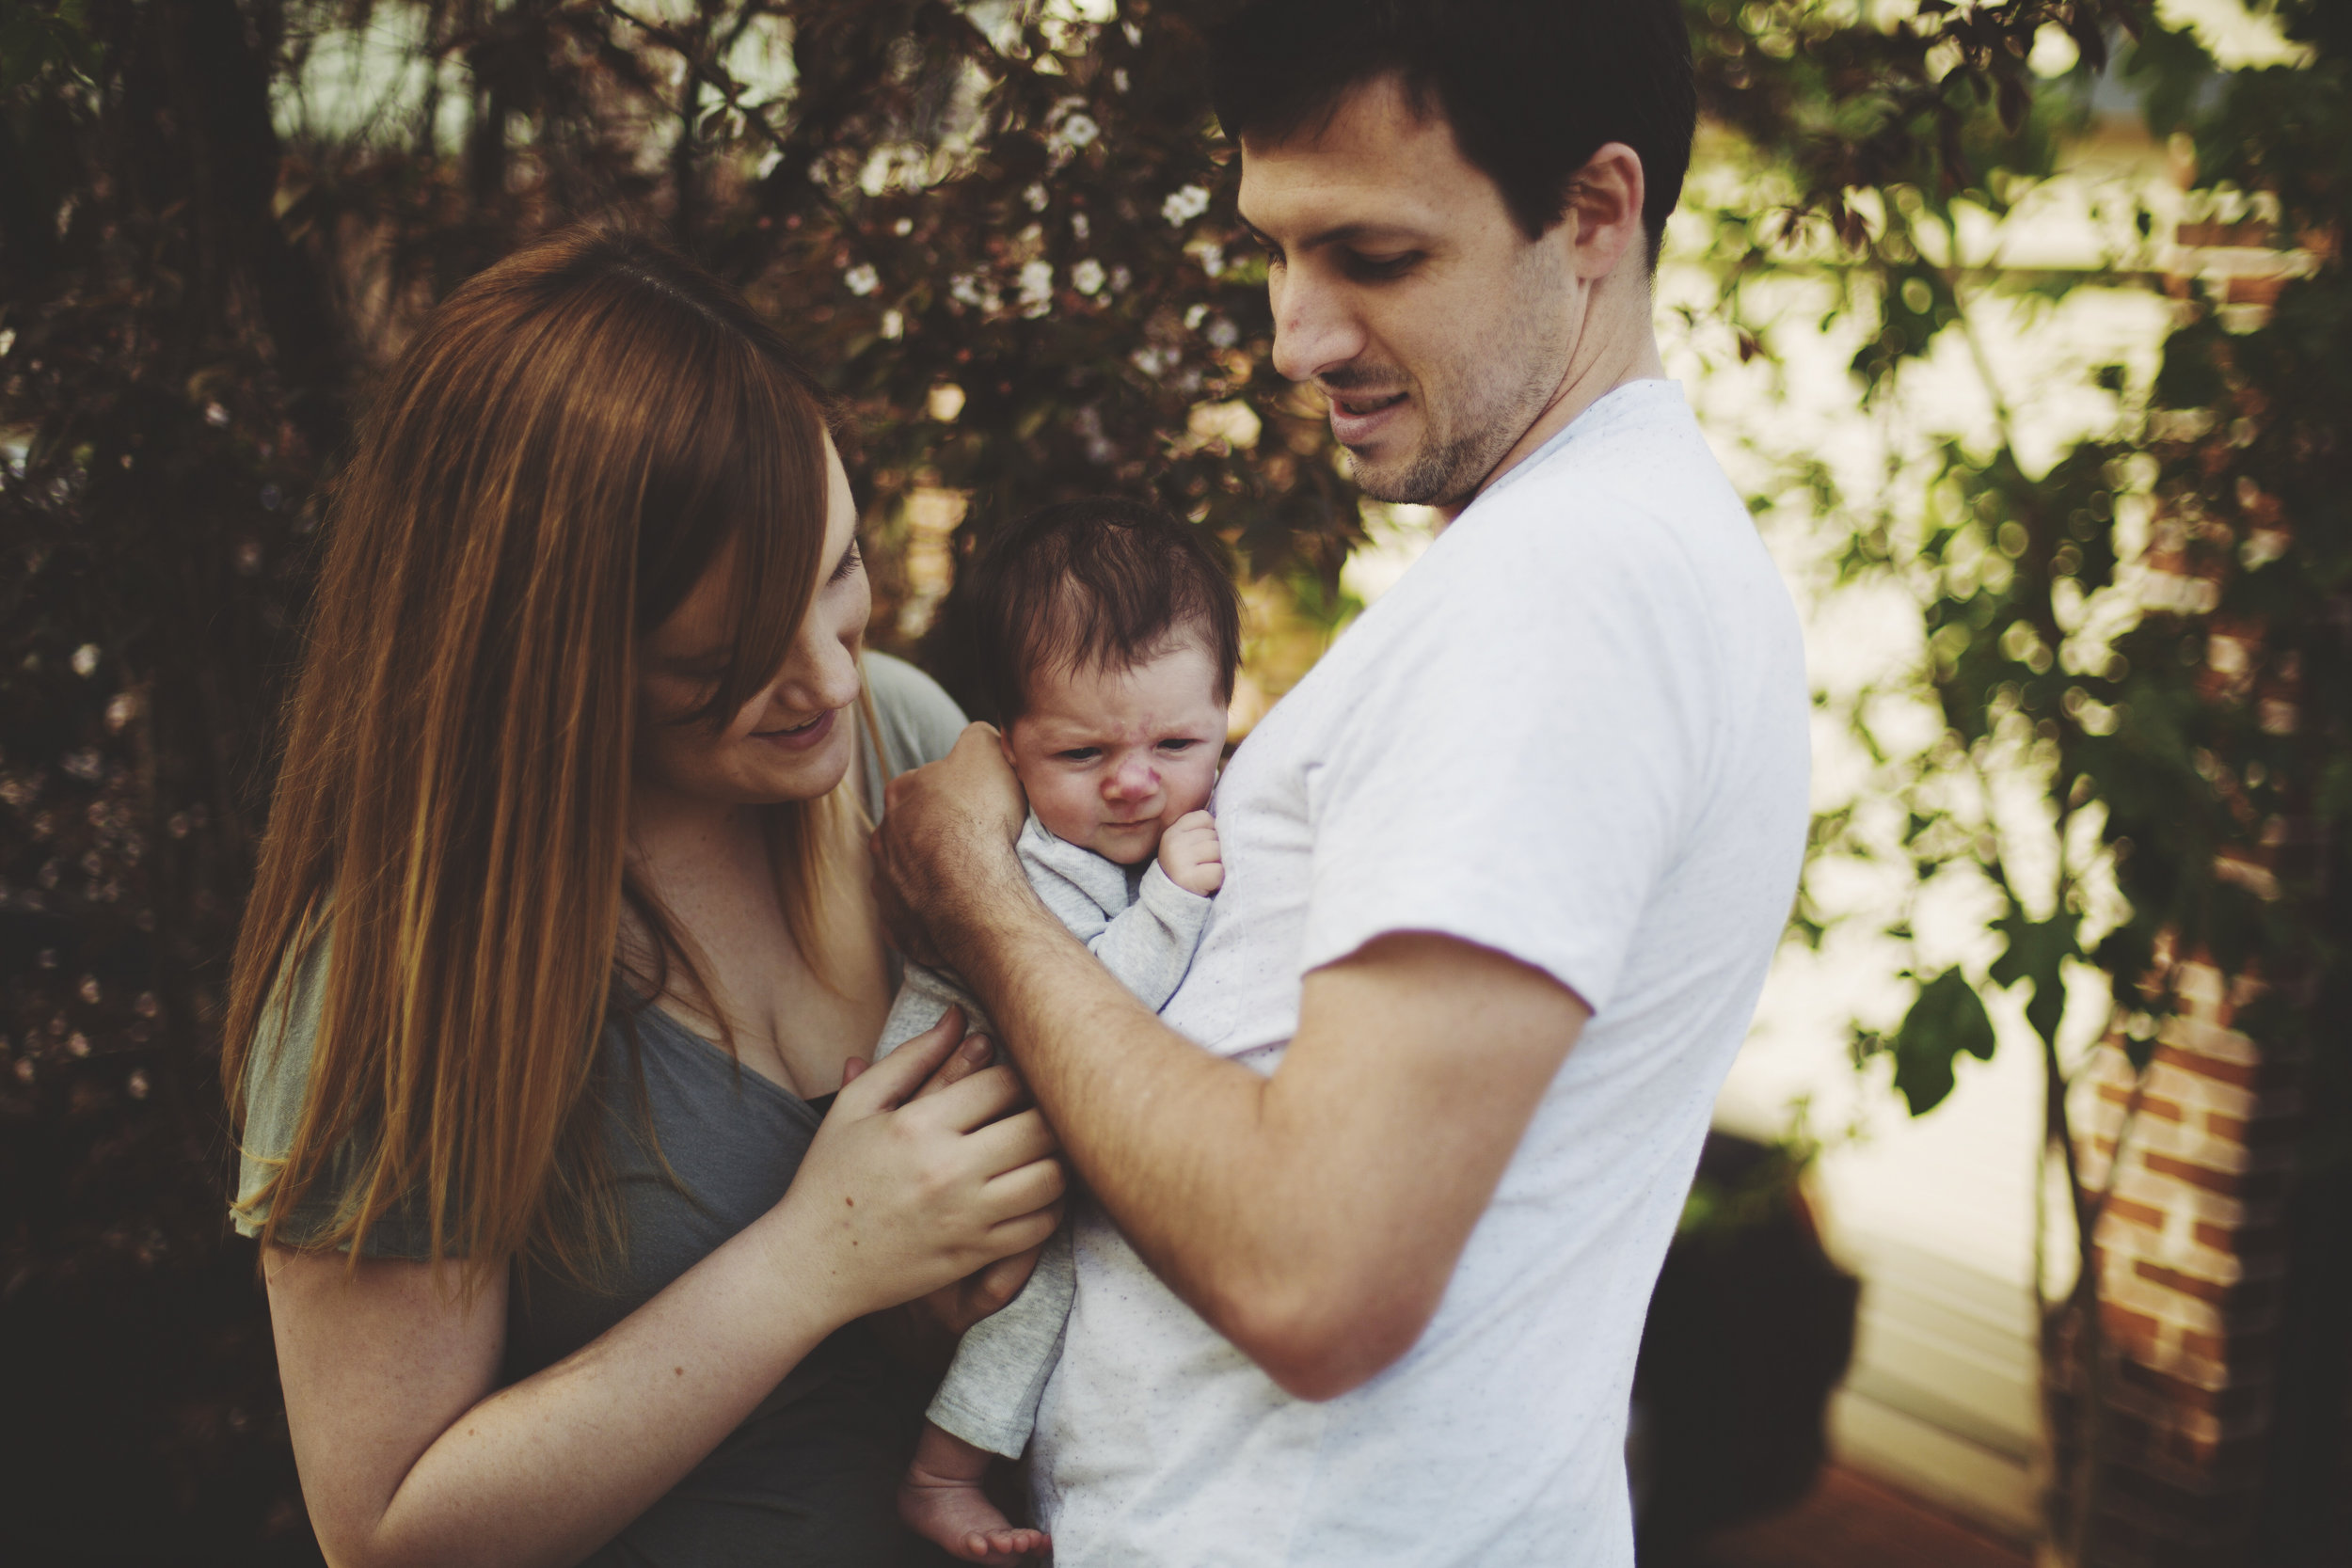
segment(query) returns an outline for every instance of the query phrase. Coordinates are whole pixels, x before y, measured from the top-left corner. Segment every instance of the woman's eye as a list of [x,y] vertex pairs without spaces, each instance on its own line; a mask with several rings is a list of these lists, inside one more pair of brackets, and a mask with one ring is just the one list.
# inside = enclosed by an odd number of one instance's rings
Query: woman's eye
[[828,579],[828,585],[836,584],[846,579],[855,572],[862,562],[862,556],[858,545],[853,541],[844,554]]

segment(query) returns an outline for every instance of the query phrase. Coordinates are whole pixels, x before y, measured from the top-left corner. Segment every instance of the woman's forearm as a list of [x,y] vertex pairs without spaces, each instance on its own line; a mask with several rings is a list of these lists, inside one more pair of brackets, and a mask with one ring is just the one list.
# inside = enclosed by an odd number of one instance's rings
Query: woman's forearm
[[988,1068],[934,1093],[915,1092],[956,1047],[961,1031],[944,1025],[904,1047],[843,1088],[781,1202],[579,1353],[497,1393],[506,1319],[505,1270],[461,1292],[454,1269],[389,1260],[351,1267],[340,1255],[273,1250],[267,1264],[282,1384],[305,1492],[323,1548],[337,1564],[524,1564],[575,1562],[648,1508],[720,1443],[791,1368],[840,1324],[935,1290],[1044,1242],[1063,1189],[1050,1132],[1008,1069]]
[[[441,1312],[421,1321],[413,1290],[396,1290],[401,1301],[368,1303],[340,1257],[300,1259],[308,1277],[271,1281],[297,1453],[323,1548],[339,1566],[575,1563],[647,1509],[709,1452],[806,1354],[853,1314],[834,1284],[838,1270],[808,1265],[824,1256],[826,1240],[786,1206],[746,1228],[584,1349],[518,1383],[479,1398],[498,1370],[460,1353],[451,1366],[448,1313],[469,1320],[461,1339],[502,1341],[501,1324],[471,1321],[504,1309],[502,1288],[460,1304],[443,1294],[451,1281],[425,1282]],[[476,1395],[406,1464],[381,1449],[417,1426],[383,1405],[445,1403],[453,1377],[474,1382]],[[396,1363],[412,1346],[370,1322],[389,1307],[437,1351],[405,1374]],[[392,1492],[371,1505],[363,1474],[398,1476]]]

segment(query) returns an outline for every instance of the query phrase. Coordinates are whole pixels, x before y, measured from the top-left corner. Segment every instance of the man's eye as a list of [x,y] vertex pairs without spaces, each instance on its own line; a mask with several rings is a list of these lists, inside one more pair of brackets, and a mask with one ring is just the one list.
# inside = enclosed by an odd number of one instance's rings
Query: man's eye
[[1400,276],[1421,259],[1419,253],[1407,252],[1393,256],[1375,257],[1351,252],[1348,259],[1349,270],[1359,277],[1376,279]]

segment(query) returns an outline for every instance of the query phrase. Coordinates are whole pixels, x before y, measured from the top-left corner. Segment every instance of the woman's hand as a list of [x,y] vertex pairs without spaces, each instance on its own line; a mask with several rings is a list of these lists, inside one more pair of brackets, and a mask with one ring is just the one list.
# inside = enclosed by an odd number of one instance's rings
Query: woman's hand
[[[989,1264],[973,1274],[880,1315],[875,1321],[896,1354],[910,1363],[943,1374],[959,1338],[976,1323],[1009,1304],[1023,1290],[1042,1248],[1033,1247]],[[969,1033],[916,1092],[916,1100],[943,1091],[990,1065],[996,1053],[987,1036]],[[934,1029],[947,1032],[951,1039],[963,1030],[961,1010],[952,1007]],[[844,1063],[843,1085],[850,1084],[872,1064],[854,1056]]]
[[802,1267],[821,1268],[845,1317],[855,1317],[923,1296],[1041,1244],[1057,1222],[1065,1180],[1052,1134],[1009,1068],[989,1066],[955,1078],[943,1071],[961,1045],[961,1019],[950,1018],[871,1068],[849,1076],[775,1216],[794,1228]]

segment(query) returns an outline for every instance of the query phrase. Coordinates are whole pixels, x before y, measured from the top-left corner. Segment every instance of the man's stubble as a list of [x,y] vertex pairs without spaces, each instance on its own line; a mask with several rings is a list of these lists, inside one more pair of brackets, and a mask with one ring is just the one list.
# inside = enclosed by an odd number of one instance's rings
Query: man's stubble
[[[1577,334],[1564,325],[1565,309],[1545,308],[1561,283],[1543,251],[1533,246],[1516,295],[1539,302],[1522,314],[1503,316],[1462,363],[1473,368],[1458,384],[1433,397],[1427,386],[1418,388],[1426,433],[1419,446],[1395,466],[1375,466],[1355,460],[1355,481],[1365,495],[1382,502],[1459,507],[1473,498],[1503,458],[1549,406],[1565,382]],[[1553,332],[1534,338],[1523,329],[1533,321],[1557,324]]]

